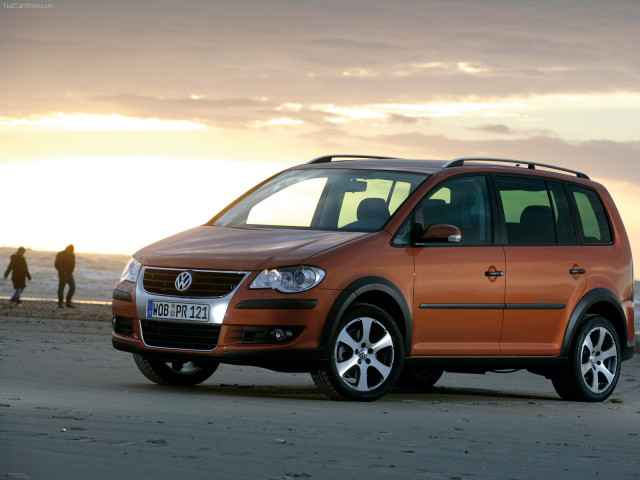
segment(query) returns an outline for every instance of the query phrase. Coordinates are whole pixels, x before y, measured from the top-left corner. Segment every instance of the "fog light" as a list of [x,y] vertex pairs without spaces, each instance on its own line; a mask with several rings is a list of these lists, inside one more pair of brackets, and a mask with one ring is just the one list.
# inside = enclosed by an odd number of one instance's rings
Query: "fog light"
[[115,332],[117,324],[116,316],[113,316],[112,319],[112,328]]
[[[275,341],[278,342],[282,342],[286,340],[288,336],[286,331],[280,328],[275,328],[270,331],[270,334]],[[291,335],[290,333],[289,336]]]

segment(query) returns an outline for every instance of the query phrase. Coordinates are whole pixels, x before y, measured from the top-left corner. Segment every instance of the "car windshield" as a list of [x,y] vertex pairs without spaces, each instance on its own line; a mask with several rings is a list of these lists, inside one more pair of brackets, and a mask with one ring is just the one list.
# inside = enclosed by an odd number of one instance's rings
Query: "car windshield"
[[375,170],[353,170],[330,168],[326,169],[300,169],[288,170],[274,177],[238,201],[211,221],[209,225],[244,228],[290,228],[314,230],[337,230],[371,232],[381,229],[396,210],[428,176],[424,174]]

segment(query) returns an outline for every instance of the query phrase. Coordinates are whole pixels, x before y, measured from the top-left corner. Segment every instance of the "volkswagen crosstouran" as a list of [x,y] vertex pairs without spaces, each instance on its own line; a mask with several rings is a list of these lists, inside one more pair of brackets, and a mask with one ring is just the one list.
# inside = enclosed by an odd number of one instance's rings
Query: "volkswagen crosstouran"
[[364,156],[335,155],[320,157],[277,174],[249,191],[204,224],[147,246],[133,255],[113,293],[113,346],[132,355],[138,368],[150,381],[172,385],[194,385],[209,379],[220,363],[251,365],[287,372],[309,372],[317,386],[330,398],[366,401],[378,399],[396,384],[429,388],[445,371],[478,373],[508,369],[525,369],[550,379],[561,398],[579,401],[602,401],[611,395],[618,381],[622,362],[633,355],[634,317],[631,250],[621,218],[607,190],[583,173],[538,163],[486,158],[463,158],[445,162]]

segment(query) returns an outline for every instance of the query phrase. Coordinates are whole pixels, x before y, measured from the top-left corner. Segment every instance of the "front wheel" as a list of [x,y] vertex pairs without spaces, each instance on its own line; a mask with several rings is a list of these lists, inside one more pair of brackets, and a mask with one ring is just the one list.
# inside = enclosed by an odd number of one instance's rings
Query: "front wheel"
[[317,386],[330,398],[341,400],[372,401],[382,397],[389,391],[396,381],[401,370],[404,354],[403,339],[397,326],[391,317],[383,310],[373,305],[361,303],[356,304],[347,311],[339,323],[330,343],[330,358],[326,365],[311,372],[312,377]]
[[609,397],[615,388],[620,375],[621,353],[620,342],[616,331],[612,324],[604,317],[597,315],[589,315],[584,320],[578,331],[576,339],[572,347],[568,364],[552,379],[554,387],[559,395],[565,400],[584,401],[591,402],[602,401]]
[[201,383],[209,378],[215,371],[220,363],[209,363],[203,364],[190,361],[183,361],[179,360],[165,361],[151,359],[139,354],[133,354],[136,365],[146,378],[154,382],[162,385],[185,386],[192,386]]

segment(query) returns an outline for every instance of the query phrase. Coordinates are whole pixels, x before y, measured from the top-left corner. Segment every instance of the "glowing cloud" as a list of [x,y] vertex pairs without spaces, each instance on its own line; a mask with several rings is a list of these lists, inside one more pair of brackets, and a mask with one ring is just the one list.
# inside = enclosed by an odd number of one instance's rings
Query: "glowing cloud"
[[485,115],[493,115],[494,110],[522,109],[524,104],[518,101],[501,103],[476,103],[472,102],[458,103],[405,104],[385,104],[354,106],[314,105],[311,109],[336,115],[341,118],[330,120],[335,123],[343,123],[349,120],[360,120],[387,119],[394,115],[401,115],[407,117],[449,117],[466,115],[472,113],[477,113]]
[[150,132],[173,131],[187,131],[205,129],[206,126],[186,120],[162,120],[155,118],[137,118],[115,115],[69,114],[57,113],[49,116],[26,119],[14,119],[0,118],[0,126],[60,130],[89,131],[145,131]]
[[284,126],[293,126],[300,125],[304,123],[302,120],[298,120],[286,117],[274,119],[263,122],[253,122],[251,126],[259,128],[261,127]]

